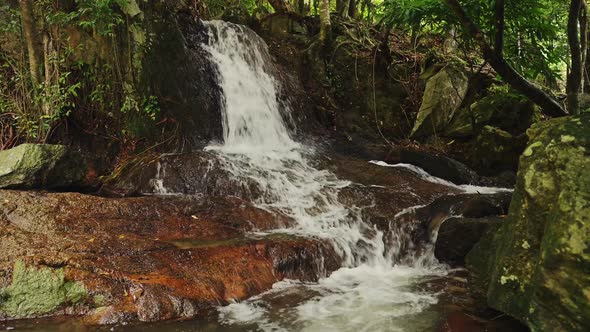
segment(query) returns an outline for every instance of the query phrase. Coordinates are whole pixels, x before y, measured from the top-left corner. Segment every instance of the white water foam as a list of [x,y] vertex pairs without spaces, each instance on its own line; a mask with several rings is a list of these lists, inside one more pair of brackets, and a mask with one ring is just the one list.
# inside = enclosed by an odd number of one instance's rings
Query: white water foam
[[[350,182],[338,179],[333,173],[313,167],[314,149],[293,141],[281,116],[290,113],[288,109],[280,110],[277,93],[280,87],[274,77],[275,69],[266,45],[262,39],[246,27],[219,21],[205,22],[209,32],[209,40],[205,47],[218,70],[218,81],[223,93],[223,110],[224,144],[212,145],[206,149],[216,151],[224,168],[245,187],[255,182],[258,192],[253,197],[257,206],[289,216],[296,223],[290,227],[276,231],[331,241],[343,260],[341,269],[315,283],[281,282],[268,292],[245,301],[219,308],[221,322],[231,327],[244,327],[267,331],[288,330],[313,331],[400,331],[415,330],[435,320],[425,318],[431,306],[437,302],[437,294],[415,290],[414,285],[423,279],[444,275],[447,271],[432,259],[418,259],[401,266],[397,260],[399,248],[386,244],[385,238],[402,239],[406,234],[384,234],[361,219],[361,210],[366,207],[346,206],[339,202],[338,195]],[[432,181],[444,181],[415,170],[422,176]],[[289,298],[276,304],[272,301],[283,297]],[[452,188],[457,185],[443,182]],[[297,288],[297,295],[289,292]]]

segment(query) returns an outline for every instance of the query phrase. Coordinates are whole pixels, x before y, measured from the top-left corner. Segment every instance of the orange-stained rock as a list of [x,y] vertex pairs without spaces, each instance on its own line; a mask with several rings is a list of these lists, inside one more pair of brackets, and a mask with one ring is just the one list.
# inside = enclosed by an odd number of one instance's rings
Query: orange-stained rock
[[276,228],[289,223],[288,219],[265,212],[238,198],[148,197],[112,199],[73,193],[47,193],[8,191],[0,191],[0,289],[11,284],[11,272],[15,262],[20,259],[28,265],[63,269],[67,280],[82,282],[88,293],[87,298],[74,306],[62,308],[48,315],[85,314],[87,322],[100,324],[134,320],[149,321],[195,317],[232,300],[241,300],[270,289],[272,284],[285,278],[294,278],[311,281],[338,268],[340,262],[331,245],[317,241],[280,235],[252,238],[245,236],[246,231]]

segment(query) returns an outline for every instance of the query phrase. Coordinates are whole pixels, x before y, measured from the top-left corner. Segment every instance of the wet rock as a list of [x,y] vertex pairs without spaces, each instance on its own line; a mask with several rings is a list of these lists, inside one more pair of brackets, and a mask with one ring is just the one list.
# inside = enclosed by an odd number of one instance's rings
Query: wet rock
[[525,135],[515,136],[501,129],[489,126],[485,126],[480,133],[476,142],[473,155],[475,165],[480,169],[485,169],[489,172],[514,171],[518,168],[518,162],[519,158],[526,146],[527,136]]
[[255,198],[259,195],[260,189],[253,183],[247,183],[234,179],[231,173],[223,169],[223,161],[214,153],[202,151],[180,154],[166,154],[162,155],[150,154],[133,159],[118,169],[106,179],[101,191],[104,195],[127,196],[134,196],[142,194],[180,194],[227,195]]
[[427,172],[432,175],[452,182],[456,184],[476,184],[479,180],[477,173],[462,163],[448,157],[422,151],[410,149],[399,148],[390,151],[386,159],[389,163],[403,163],[415,165],[423,169]]
[[29,189],[34,188],[53,189],[60,188],[75,187],[84,185],[87,172],[86,164],[81,155],[65,146],[59,145],[37,144],[23,144],[8,150],[0,151],[0,188],[12,188]]
[[[452,248],[442,247],[446,245],[453,246],[463,244],[454,244],[452,240],[446,243],[442,242],[446,235],[440,238],[440,243],[436,236],[444,223],[453,218],[467,218],[471,219],[505,215],[508,210],[512,193],[506,192],[493,194],[459,194],[443,196],[435,200],[431,203],[423,207],[419,207],[412,211],[412,217],[418,219],[422,225],[418,230],[417,236],[422,237],[427,242],[432,240],[436,240],[435,246],[436,250],[444,252],[445,250],[452,251]],[[466,224],[467,227],[472,226],[477,227],[477,224]],[[475,235],[481,236],[479,232],[475,232]]]
[[467,313],[459,311],[455,311],[448,314],[437,328],[436,332],[526,332],[530,331],[526,327],[510,317],[500,316],[496,312],[496,316],[489,319],[483,319]]
[[486,218],[450,218],[444,221],[440,227],[437,236],[435,248],[435,256],[439,261],[454,265],[464,265],[464,261],[466,256],[477,242],[481,239],[486,232],[492,232],[497,230],[503,222],[503,218],[492,217]]
[[590,329],[589,321],[590,303],[588,296],[590,289],[590,279],[587,267],[590,263],[589,249],[590,227],[590,159],[587,152],[590,147],[590,113],[579,116],[562,118],[541,123],[534,126],[528,132],[530,139],[527,147],[521,158],[516,187],[508,218],[498,232],[484,237],[467,256],[467,263],[473,273],[474,283],[487,298],[487,303],[492,307],[519,319],[534,331],[580,331]]
[[[183,196],[110,199],[73,193],[48,193],[0,191],[0,262],[0,314],[9,319],[70,314],[85,315],[86,322],[94,324],[186,318],[204,315],[218,305],[250,297],[269,289],[275,282],[287,278],[312,281],[338,268],[341,261],[331,245],[318,240],[297,238],[291,236],[247,237],[246,231],[281,228],[289,220],[259,209],[237,198]],[[18,303],[20,311],[13,311],[11,303]],[[31,282],[43,278],[43,283]]]
[[412,137],[422,137],[444,132],[443,131],[461,105],[467,93],[469,81],[468,78],[462,70],[453,66],[449,65],[440,70],[437,74],[428,79],[421,106],[411,134]]

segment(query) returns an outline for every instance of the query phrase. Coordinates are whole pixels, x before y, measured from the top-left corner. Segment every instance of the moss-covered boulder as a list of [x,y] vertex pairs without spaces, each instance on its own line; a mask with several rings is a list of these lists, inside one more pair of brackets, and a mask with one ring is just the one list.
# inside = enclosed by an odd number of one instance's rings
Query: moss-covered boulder
[[488,126],[484,126],[476,140],[473,151],[473,157],[472,164],[475,165],[480,172],[488,174],[492,174],[504,171],[516,171],[518,165],[519,157],[526,147],[527,140],[527,136],[523,134],[518,136],[513,135],[506,131],[496,127]]
[[0,290],[0,315],[3,314],[11,318],[22,318],[35,317],[51,313],[62,306],[67,305],[74,305],[83,301],[87,295],[86,289],[81,283],[68,281],[65,280],[63,269],[55,269],[47,267],[38,268],[32,267],[28,267],[21,261],[16,261],[12,274],[12,283],[7,287]]
[[440,70],[437,74],[428,79],[421,106],[411,134],[412,137],[419,137],[442,133],[453,117],[455,113],[461,105],[467,93],[469,82],[468,78],[462,70],[450,65]]
[[498,233],[490,234],[469,253],[466,261],[476,277],[477,284],[486,292],[488,305],[517,318],[528,325],[534,331],[590,331],[590,113],[579,116],[557,119],[533,126],[528,132],[530,139],[527,147],[521,158],[517,183],[508,218]]
[[539,121],[541,112],[538,107],[524,96],[510,90],[504,86],[492,87],[487,96],[468,107],[458,110],[453,119],[446,129],[444,135],[450,137],[465,137],[475,135],[483,127],[487,125],[494,126],[514,135],[518,135],[525,132],[531,125]]
[[84,185],[87,167],[81,155],[65,146],[61,145],[35,144],[23,144],[8,150],[0,151],[0,188],[18,188],[22,189],[39,188],[49,189],[82,186]]

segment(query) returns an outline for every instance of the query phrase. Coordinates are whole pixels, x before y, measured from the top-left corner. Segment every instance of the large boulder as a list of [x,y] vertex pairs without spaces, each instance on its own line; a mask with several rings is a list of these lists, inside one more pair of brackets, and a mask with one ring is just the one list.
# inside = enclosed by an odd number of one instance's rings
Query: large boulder
[[0,151],[0,188],[17,188],[22,189],[39,188],[50,189],[83,186],[85,182],[87,167],[82,157],[78,152],[70,150],[67,146],[59,145],[34,144],[23,144],[8,150]]
[[517,183],[508,218],[498,232],[488,234],[468,255],[467,262],[473,274],[475,283],[486,296],[488,305],[519,319],[534,331],[577,331],[590,330],[590,160],[589,156],[590,140],[590,113],[579,116],[563,118],[545,122],[534,126],[528,132],[530,140],[527,148],[521,157]]
[[414,127],[411,133],[411,137],[422,137],[442,133],[453,117],[455,113],[461,105],[467,93],[469,82],[467,75],[461,70],[453,66],[447,66],[442,69],[435,75],[428,79],[421,107],[418,114]]
[[446,129],[444,135],[450,137],[464,137],[476,135],[481,128],[487,125],[494,126],[512,134],[517,135],[525,132],[529,127],[540,119],[540,111],[538,107],[527,98],[519,94],[508,90],[503,86],[491,88],[490,94],[470,106],[457,111],[453,119]]
[[440,197],[425,206],[407,210],[395,220],[407,223],[418,223],[409,233],[416,243],[433,243],[435,257],[443,262],[455,265],[462,265],[465,256],[490,228],[496,227],[503,221],[499,217],[506,214],[511,197],[511,193],[507,191],[491,194],[467,193],[455,193]]
[[452,217],[444,221],[440,227],[437,237],[434,254],[439,261],[454,265],[464,265],[465,258],[475,245],[486,233],[496,230],[503,224],[503,218],[497,217],[472,218],[456,217]]
[[524,134],[516,136],[506,131],[496,127],[488,126],[484,126],[478,136],[473,149],[473,165],[481,172],[490,175],[504,171],[516,171],[518,164],[519,158],[526,147],[527,140],[527,136]]

